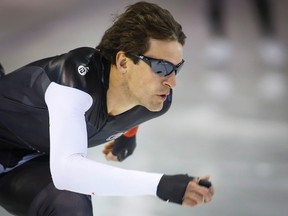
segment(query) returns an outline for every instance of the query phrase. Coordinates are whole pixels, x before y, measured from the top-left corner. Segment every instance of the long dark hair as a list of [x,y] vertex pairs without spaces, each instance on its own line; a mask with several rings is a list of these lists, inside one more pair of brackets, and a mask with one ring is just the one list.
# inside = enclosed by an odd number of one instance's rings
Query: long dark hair
[[155,4],[142,1],[128,6],[125,12],[117,17],[114,21],[113,25],[108,29],[105,32],[100,43],[96,48],[100,50],[103,56],[113,64],[115,64],[115,58],[118,51],[124,51],[128,57],[132,58],[135,64],[140,60],[131,55],[130,57],[129,54],[144,54],[149,48],[149,39],[151,38],[155,39],[177,41],[181,44],[184,45],[186,37],[182,30],[182,26],[176,21],[168,10],[162,8]]

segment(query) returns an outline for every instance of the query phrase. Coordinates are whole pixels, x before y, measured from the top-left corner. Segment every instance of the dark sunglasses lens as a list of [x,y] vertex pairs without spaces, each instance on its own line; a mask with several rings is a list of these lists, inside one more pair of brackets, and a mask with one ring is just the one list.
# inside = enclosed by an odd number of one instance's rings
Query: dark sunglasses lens
[[151,67],[154,72],[161,76],[166,76],[170,74],[174,70],[174,66],[172,65],[168,62],[164,61],[156,61],[152,60],[151,63]]

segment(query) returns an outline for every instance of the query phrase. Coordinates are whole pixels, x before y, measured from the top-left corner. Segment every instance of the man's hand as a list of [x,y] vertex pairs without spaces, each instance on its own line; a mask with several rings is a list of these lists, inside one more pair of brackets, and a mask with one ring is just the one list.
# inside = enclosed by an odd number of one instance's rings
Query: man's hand
[[113,140],[109,142],[104,145],[104,149],[102,151],[105,156],[106,160],[111,161],[119,161],[117,156],[113,155],[112,152],[114,146],[114,142],[116,141]]
[[131,155],[136,147],[136,132],[138,128],[139,127],[134,127],[136,128],[133,128],[116,139],[109,142],[104,146],[103,152],[105,156],[108,161],[120,161],[120,162],[124,160]]
[[208,203],[211,201],[214,194],[215,193],[213,185],[212,185],[208,188],[204,186],[201,186],[201,182],[199,185],[200,180],[209,180],[209,177],[205,177],[203,178],[195,178],[191,181],[188,184],[184,195],[182,204],[185,205],[192,207],[204,203]]

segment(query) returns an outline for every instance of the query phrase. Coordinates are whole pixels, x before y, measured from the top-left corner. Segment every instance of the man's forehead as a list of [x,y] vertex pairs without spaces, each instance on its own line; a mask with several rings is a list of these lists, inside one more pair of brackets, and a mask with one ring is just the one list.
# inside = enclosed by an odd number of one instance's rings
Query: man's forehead
[[148,50],[144,55],[154,58],[166,60],[171,62],[175,64],[175,65],[182,61],[183,57],[183,46],[177,41],[170,41],[164,40],[150,39],[149,48]]

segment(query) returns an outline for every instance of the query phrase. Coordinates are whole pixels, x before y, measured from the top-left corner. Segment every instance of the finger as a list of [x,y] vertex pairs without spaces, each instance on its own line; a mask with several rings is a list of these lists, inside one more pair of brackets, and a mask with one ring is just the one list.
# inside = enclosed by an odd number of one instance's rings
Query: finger
[[213,195],[214,197],[215,190],[214,192],[214,187],[212,186],[208,189],[208,193],[205,193],[204,196],[204,202],[207,203],[211,202]]
[[102,150],[102,153],[106,155],[110,153],[112,151],[110,149],[106,149],[106,148]]
[[101,151],[106,155],[110,152],[111,152],[114,146],[114,142],[110,142],[104,145],[104,149]]
[[210,176],[206,175],[208,176],[199,177],[201,178],[199,179],[210,180]]
[[[198,185],[199,178],[194,178],[193,180],[188,183],[185,193],[183,197],[183,201],[187,204],[191,206],[193,206],[199,204],[203,202],[203,192],[201,186]],[[208,190],[206,187],[205,189],[208,191]]]
[[208,203],[212,201],[212,195],[205,195],[207,196],[203,196],[203,201],[204,203]]
[[190,181],[187,187],[186,191],[183,197],[191,200],[197,204],[199,204],[203,202],[206,203],[210,202],[214,193],[214,189],[212,185],[210,188],[209,188],[199,185],[198,185],[197,181],[201,179],[192,179],[194,180]]
[[194,201],[189,199],[184,199],[182,203],[182,205],[192,207],[196,206],[198,204]]
[[[205,186],[208,188],[209,192],[204,194],[204,198],[203,198],[205,203],[209,203],[212,199],[212,197],[213,197],[215,193],[215,188],[214,190],[213,184],[212,186],[210,181],[209,183],[210,177],[211,176],[204,176],[202,177],[201,177],[199,181],[203,180],[208,181],[209,184],[210,182],[210,186],[209,187]],[[201,186],[203,185],[201,184],[200,184]]]
[[187,192],[183,198],[183,204],[193,207],[194,206],[202,203],[203,201],[203,196],[199,194],[196,192],[188,192],[188,194]]
[[113,155],[112,152],[110,152],[106,155],[105,156],[106,160],[111,161],[118,161],[118,160],[117,156]]
[[109,149],[104,148],[102,151],[103,154],[107,155],[110,151]]
[[215,189],[212,185],[209,189],[210,194],[211,194],[213,197],[215,193]]
[[194,177],[196,178],[193,178],[192,182],[198,183],[200,179],[199,177]]

